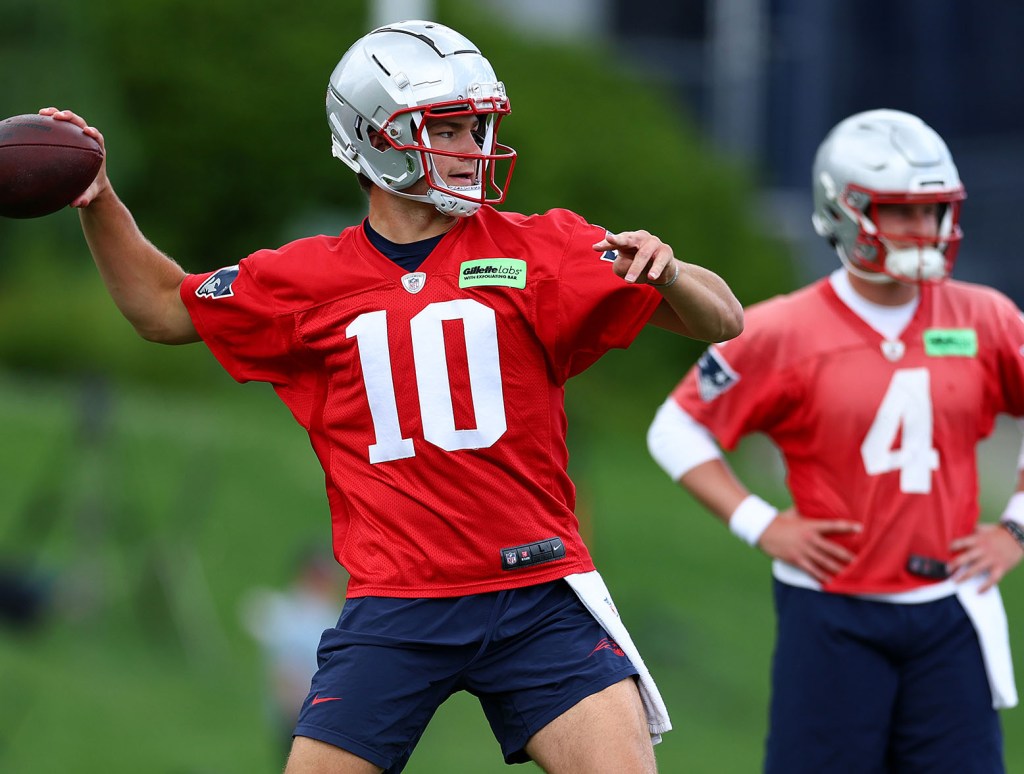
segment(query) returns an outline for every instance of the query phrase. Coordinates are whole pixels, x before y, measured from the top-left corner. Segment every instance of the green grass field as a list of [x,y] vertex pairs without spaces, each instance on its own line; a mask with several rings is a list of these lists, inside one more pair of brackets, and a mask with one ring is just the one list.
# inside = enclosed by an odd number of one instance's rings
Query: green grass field
[[[295,552],[312,540],[329,541],[329,525],[320,472],[304,434],[265,386],[234,387],[204,395],[112,387],[109,392],[0,373],[0,460],[5,474],[0,507],[0,558],[22,560],[54,583],[56,607],[47,623],[32,632],[0,631],[0,771],[13,774],[165,772],[169,774],[270,774],[281,770],[281,752],[264,714],[265,684],[259,650],[239,624],[239,602],[250,587],[285,585]],[[676,728],[657,749],[664,773],[727,774],[759,771],[773,630],[767,558],[743,546],[674,487],[648,457],[643,441],[647,420],[669,385],[648,385],[637,404],[598,394],[599,380],[585,376],[570,392],[572,464],[595,558],[636,641],[665,696]],[[474,699],[459,695],[442,707],[407,769],[415,774],[507,771]],[[779,500],[778,464],[756,442],[734,454],[734,463],[758,490]],[[1009,490],[1017,446],[1016,437],[991,443],[984,475],[996,507]],[[1024,571],[1004,582],[1019,673],[1023,673]],[[1009,772],[1024,771],[1024,714],[1018,709],[1004,714]],[[84,399],[101,408],[94,424],[82,423]],[[628,362],[615,353],[597,368],[619,370]]]

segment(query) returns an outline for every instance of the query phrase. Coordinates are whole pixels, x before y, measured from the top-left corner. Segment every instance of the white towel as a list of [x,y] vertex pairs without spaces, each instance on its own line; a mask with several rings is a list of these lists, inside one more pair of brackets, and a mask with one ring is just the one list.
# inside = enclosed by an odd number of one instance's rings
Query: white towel
[[993,707],[999,709],[1015,707],[1018,701],[1010,649],[1007,619],[1004,606],[998,588],[994,587],[982,594],[977,591],[986,576],[976,576],[957,584],[957,595],[977,633],[983,656],[993,699]]
[[639,689],[643,705],[647,714],[649,730],[654,745],[661,741],[661,735],[672,728],[667,709],[654,681],[623,623],[601,576],[596,570],[586,573],[569,575],[565,578],[584,605],[632,662],[639,674]]

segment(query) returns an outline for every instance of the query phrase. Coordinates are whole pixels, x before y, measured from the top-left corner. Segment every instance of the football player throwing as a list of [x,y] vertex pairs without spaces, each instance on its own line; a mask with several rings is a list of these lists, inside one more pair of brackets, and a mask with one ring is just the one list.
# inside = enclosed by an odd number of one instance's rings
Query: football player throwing
[[[378,28],[352,44],[328,79],[325,105],[335,156],[352,169],[369,198],[368,218],[338,235],[315,236],[257,252],[209,273],[188,274],[144,238],[102,171],[76,203],[91,252],[117,305],[143,337],[168,344],[202,340],[235,380],[269,382],[307,432],[326,477],[335,555],[351,576],[342,617],[320,642],[318,669],[298,720],[287,772],[401,772],[437,706],[462,689],[477,695],[508,763],[534,759],[546,772],[654,772],[653,742],[671,727],[660,696],[610,601],[577,527],[574,486],[568,477],[563,385],[613,347],[627,347],[648,322],[705,341],[724,341],[742,330],[743,311],[725,283],[714,272],[676,259],[671,247],[644,230],[609,233],[566,209],[530,216],[500,211],[516,159],[515,151],[499,142],[499,125],[512,109],[504,85],[471,40],[438,23],[409,21]],[[49,108],[46,113],[87,126],[76,114]]]

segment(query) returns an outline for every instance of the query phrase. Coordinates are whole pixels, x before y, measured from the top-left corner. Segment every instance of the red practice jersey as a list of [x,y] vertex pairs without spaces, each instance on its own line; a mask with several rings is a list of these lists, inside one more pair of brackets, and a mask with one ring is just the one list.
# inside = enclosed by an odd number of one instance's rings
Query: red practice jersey
[[760,431],[772,439],[785,457],[788,486],[799,514],[811,519],[851,519],[864,524],[860,534],[832,537],[852,550],[856,558],[825,587],[829,591],[853,594],[902,592],[927,583],[904,569],[911,553],[948,561],[952,539],[972,533],[979,516],[976,444],[992,432],[997,413],[1024,414],[1024,323],[1014,303],[993,289],[955,281],[921,288],[919,308],[898,341],[887,342],[842,302],[825,279],[799,291],[750,307],[742,335],[723,345],[712,346],[672,393],[676,401],[730,450],[746,434]]
[[[201,337],[236,381],[269,381],[306,431],[326,474],[335,555],[351,575],[347,596],[435,597],[464,595],[535,584],[594,569],[574,516],[575,490],[568,476],[563,384],[611,348],[629,346],[662,298],[653,288],[624,283],[592,247],[606,232],[565,210],[529,217],[483,208],[476,215],[459,220],[414,273],[403,270],[372,247],[360,226],[252,254],[235,267],[187,277],[180,292]],[[538,542],[560,558],[540,563],[511,549]]]

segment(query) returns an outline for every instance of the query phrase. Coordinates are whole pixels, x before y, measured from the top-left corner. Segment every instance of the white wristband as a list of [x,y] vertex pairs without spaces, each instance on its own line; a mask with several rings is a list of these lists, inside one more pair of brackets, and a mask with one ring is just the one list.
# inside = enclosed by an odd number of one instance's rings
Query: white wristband
[[756,547],[761,536],[778,514],[777,509],[756,495],[751,494],[744,499],[733,512],[728,522],[729,530],[749,545]]
[[1020,525],[1024,526],[1024,492],[1018,491],[1010,497],[1001,517],[1001,521],[1012,521]]

